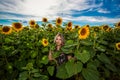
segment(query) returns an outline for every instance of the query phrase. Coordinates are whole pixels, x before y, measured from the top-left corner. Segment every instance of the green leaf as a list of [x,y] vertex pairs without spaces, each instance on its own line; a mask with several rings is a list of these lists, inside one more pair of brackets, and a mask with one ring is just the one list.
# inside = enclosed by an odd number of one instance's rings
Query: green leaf
[[105,64],[106,68],[114,72],[117,72],[117,69],[114,64],[110,63],[112,64]]
[[10,43],[14,41],[9,38],[5,38],[5,43]]
[[85,46],[89,46],[94,44],[93,43],[92,41],[80,41],[80,45],[81,44]]
[[43,56],[41,62],[41,63],[46,64],[48,63],[48,57],[47,56]]
[[87,50],[83,50],[83,51],[84,52],[80,53],[77,51],[76,50],[75,57],[80,60],[84,63],[85,63],[90,59],[90,55],[88,51]]
[[49,51],[47,46],[46,48],[42,48],[42,52],[44,53]]
[[99,72],[95,70],[89,69],[90,68],[86,69],[88,68],[82,70],[82,74],[85,79],[86,80],[99,80]]
[[28,72],[27,71],[23,71],[25,72],[20,73],[19,78],[18,80],[27,80],[28,76]]
[[51,76],[53,75],[54,71],[54,66],[49,66],[47,69],[47,70]]
[[65,67],[67,71],[67,73],[69,76],[70,77],[71,77],[76,74],[80,72],[81,72],[83,66],[81,62],[77,61],[79,62],[74,62],[74,60],[70,60],[66,63]]
[[58,51],[56,52],[55,52],[52,54],[53,58],[57,58],[60,54],[62,52]]
[[42,75],[39,73],[34,73],[34,77],[40,77]]
[[106,48],[105,46],[100,45],[96,47],[99,51],[105,52]]
[[76,74],[80,72],[81,72],[82,68],[83,68],[83,64],[80,62],[76,62],[74,66],[74,69],[75,73],[73,74]]
[[65,67],[69,76],[70,77],[74,75],[75,71],[74,68],[75,70],[74,65],[73,59],[71,62],[70,60],[66,63]]
[[70,45],[73,44],[73,40],[67,40],[66,43],[66,45]]
[[69,76],[65,67],[65,64],[61,64],[63,65],[57,66],[57,70],[56,77],[60,78],[61,79],[67,79]]
[[34,73],[39,72],[39,69],[33,69],[32,68],[31,73]]
[[107,64],[105,63],[110,64],[111,64],[111,62],[107,56],[103,53],[99,54],[101,55],[97,55],[98,59],[104,63]]

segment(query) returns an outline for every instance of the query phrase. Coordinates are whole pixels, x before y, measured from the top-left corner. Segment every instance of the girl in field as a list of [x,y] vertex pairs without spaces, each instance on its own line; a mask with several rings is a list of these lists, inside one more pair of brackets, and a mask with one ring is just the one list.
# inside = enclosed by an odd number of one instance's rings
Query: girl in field
[[54,41],[55,44],[56,42],[56,49],[53,51],[50,50],[48,57],[51,62],[53,60],[54,61],[59,65],[60,65],[66,62],[71,58],[73,57],[69,55],[67,55],[64,53],[63,52],[61,53],[60,54],[57,58],[54,59],[52,55],[52,53],[53,55],[55,51],[59,51],[62,47],[63,46],[64,46],[65,41],[63,35],[60,33],[59,33],[55,36]]
[[58,33],[55,37],[54,40],[55,45],[56,43],[56,47],[54,51],[51,51],[50,49],[49,53],[48,58],[50,62],[53,61],[55,61],[57,65],[55,65],[55,68],[53,76],[51,76],[50,75],[49,80],[62,80],[57,78],[56,79],[56,74],[59,66],[66,62],[73,57],[70,55],[68,55],[63,52],[61,52],[57,58],[53,58],[53,54],[58,54],[54,52],[59,51],[60,51],[62,47],[63,47],[65,42],[64,38],[62,34]]

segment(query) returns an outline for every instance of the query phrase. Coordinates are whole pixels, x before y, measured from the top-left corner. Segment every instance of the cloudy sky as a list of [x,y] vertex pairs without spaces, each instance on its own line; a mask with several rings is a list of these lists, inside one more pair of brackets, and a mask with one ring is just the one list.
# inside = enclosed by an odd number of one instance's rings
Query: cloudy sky
[[78,24],[82,26],[83,25],[87,24],[92,25],[98,25],[107,24],[112,26],[115,23],[120,21],[120,0],[1,0],[0,3],[0,25],[10,25],[12,22],[19,21],[23,22],[23,25],[25,21],[29,21],[29,20],[33,19],[39,22],[41,21],[43,17],[49,18],[48,19],[49,21],[54,20],[58,17],[62,17],[64,22],[68,21],[72,21],[74,24]]

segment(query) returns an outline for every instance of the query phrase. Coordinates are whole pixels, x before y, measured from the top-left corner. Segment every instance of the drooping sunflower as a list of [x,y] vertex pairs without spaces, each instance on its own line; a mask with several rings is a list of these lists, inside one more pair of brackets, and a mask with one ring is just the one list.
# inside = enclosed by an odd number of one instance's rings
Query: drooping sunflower
[[89,28],[91,26],[88,25],[86,25],[84,26]]
[[12,32],[12,28],[8,26],[4,26],[3,28],[2,26],[2,33],[8,35],[6,34],[10,34]]
[[89,27],[86,26],[78,30],[79,39],[86,39],[89,35],[90,34]]
[[120,28],[120,22],[116,23],[115,27],[118,28]]
[[34,28],[37,29],[39,28],[39,25],[37,24],[35,24]]
[[0,26],[0,33],[2,29]]
[[108,25],[103,25],[102,28],[103,29],[101,30],[108,31],[109,27]]
[[59,16],[56,20],[56,25],[59,26],[62,24],[62,18],[60,17]]
[[80,27],[81,26],[78,25],[74,26],[74,29],[79,29]]
[[15,31],[21,31],[23,29],[23,25],[19,22],[16,22],[12,23],[12,26]]
[[93,29],[95,32],[99,32],[100,28],[98,27],[93,27]]
[[72,27],[68,27],[67,25],[66,29],[71,31],[72,29]]
[[42,40],[42,44],[44,47],[48,46],[48,40],[44,38]]
[[116,46],[117,50],[120,50],[120,42],[116,43]]
[[71,31],[72,29],[72,22],[68,22],[66,28],[66,29]]
[[42,20],[44,22],[48,22],[48,19],[44,17]]
[[36,26],[36,21],[34,20],[30,20],[29,23],[30,27],[33,28],[34,28],[35,24]]
[[109,32],[113,29],[109,27],[107,31]]
[[48,28],[53,28],[52,24],[48,24]]

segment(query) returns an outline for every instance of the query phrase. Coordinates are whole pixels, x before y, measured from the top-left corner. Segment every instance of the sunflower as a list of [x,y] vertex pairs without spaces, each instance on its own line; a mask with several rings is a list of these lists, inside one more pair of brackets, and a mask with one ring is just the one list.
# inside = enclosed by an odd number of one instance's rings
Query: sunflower
[[117,50],[120,50],[120,42],[116,43],[116,46]]
[[44,38],[42,40],[42,44],[44,47],[48,46],[48,40]]
[[99,32],[100,28],[98,27],[93,27],[93,29],[95,32]]
[[58,17],[56,20],[56,25],[59,26],[62,24],[62,18]]
[[80,27],[81,26],[77,25],[73,27],[76,29],[79,29]]
[[39,26],[40,25],[36,24],[35,23],[34,28],[38,29],[36,28],[39,28]]
[[79,35],[79,39],[86,39],[89,35],[90,34],[89,27],[86,26],[84,27],[80,29],[79,28],[78,35]]
[[116,27],[119,28],[120,28],[120,22],[118,22],[117,24],[116,22]]
[[2,26],[2,33],[5,34],[10,34],[12,32],[12,28],[8,26],[4,26],[3,28]]
[[52,24],[48,24],[48,28],[53,28]]
[[67,27],[72,27],[72,22],[68,22]]
[[34,28],[34,27],[36,24],[35,20],[30,20],[29,23],[30,27],[33,28]]
[[109,32],[113,29],[109,27],[107,30]]
[[12,25],[13,29],[17,31],[21,31],[23,29],[22,24],[18,22],[16,22],[12,23]]
[[109,27],[108,25],[103,25],[102,28],[103,29],[101,30],[108,31]]
[[88,25],[86,25],[84,26],[89,28],[91,26]]
[[0,33],[2,29],[0,26]]
[[44,22],[48,22],[47,18],[43,18],[42,21]]
[[71,31],[72,29],[72,27],[68,27],[67,25],[66,29]]

